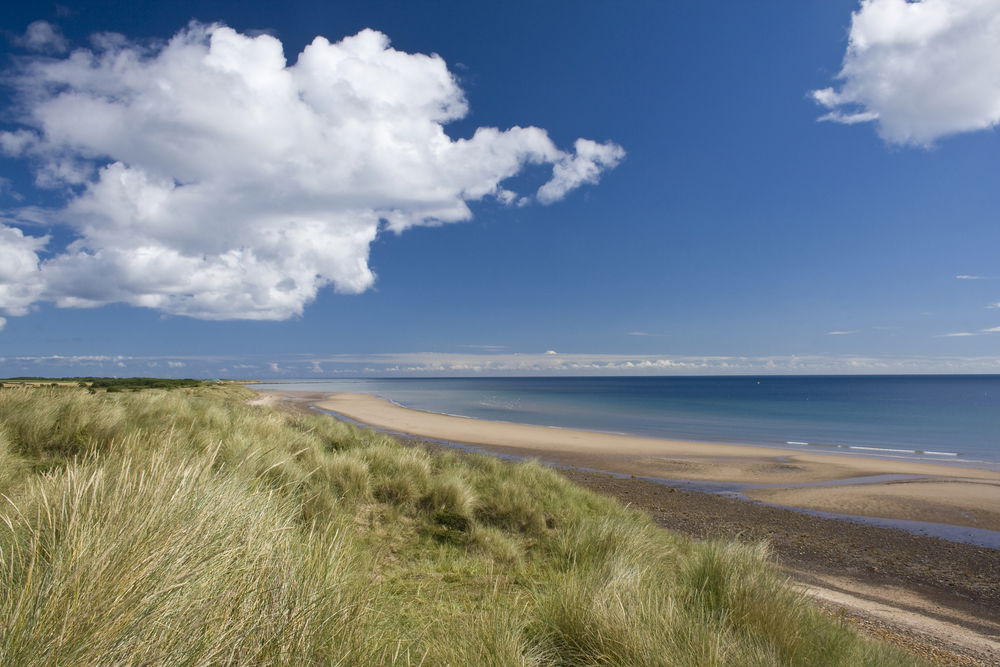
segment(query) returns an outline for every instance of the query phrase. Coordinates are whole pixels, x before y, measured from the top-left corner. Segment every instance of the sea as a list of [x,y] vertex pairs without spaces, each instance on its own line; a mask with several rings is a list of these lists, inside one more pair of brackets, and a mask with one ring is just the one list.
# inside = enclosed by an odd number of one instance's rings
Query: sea
[[767,376],[683,377],[506,377],[470,378],[304,379],[254,386],[264,388],[373,394],[408,408],[483,419],[662,438],[780,447],[793,451],[811,451],[894,458],[1000,469],[1000,375],[812,376]]

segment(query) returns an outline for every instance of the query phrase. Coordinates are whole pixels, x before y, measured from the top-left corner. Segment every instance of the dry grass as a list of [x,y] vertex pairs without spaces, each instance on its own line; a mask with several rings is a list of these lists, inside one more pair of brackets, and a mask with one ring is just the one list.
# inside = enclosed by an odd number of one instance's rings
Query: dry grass
[[823,665],[904,665],[916,660],[868,640],[817,612],[781,580],[762,546],[698,543],[655,529],[645,516],[583,490],[536,464],[507,464],[491,458],[432,454],[328,418],[293,415],[245,404],[247,390],[233,387],[95,395],[69,387],[0,392],[0,612],[5,620],[0,645],[0,664],[30,665],[150,664]]

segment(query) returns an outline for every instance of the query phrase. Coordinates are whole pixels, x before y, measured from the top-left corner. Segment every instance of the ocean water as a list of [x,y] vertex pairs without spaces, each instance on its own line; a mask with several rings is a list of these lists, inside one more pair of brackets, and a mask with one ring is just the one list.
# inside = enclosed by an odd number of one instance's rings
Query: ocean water
[[831,376],[451,378],[297,380],[258,387],[373,394],[411,408],[477,418],[656,437],[785,447],[791,450],[824,451],[1000,468],[1000,375],[934,376]]

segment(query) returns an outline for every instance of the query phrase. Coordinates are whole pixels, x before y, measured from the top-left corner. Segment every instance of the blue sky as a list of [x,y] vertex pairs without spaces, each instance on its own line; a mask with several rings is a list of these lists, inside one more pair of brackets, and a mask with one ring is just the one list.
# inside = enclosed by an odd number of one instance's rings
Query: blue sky
[[[2,19],[5,76],[0,164],[0,256],[22,271],[0,269],[0,374],[196,375],[244,377],[427,374],[877,372],[1000,372],[1000,293],[1000,211],[997,65],[968,65],[1000,61],[1000,11],[989,1],[925,0],[917,11],[903,0],[813,0],[791,3],[560,2],[491,4],[438,2],[26,4],[8,8]],[[387,35],[391,48],[370,36],[342,48],[380,58],[395,48],[399,79],[382,79],[371,69],[342,75],[379,99],[351,105],[337,97],[322,121],[397,131],[384,145],[370,138],[314,151],[327,129],[315,123],[293,127],[297,106],[282,112],[264,96],[260,114],[275,113],[248,142],[226,132],[245,122],[243,101],[204,108],[181,91],[202,56],[227,44],[243,76],[259,65],[240,48],[262,33],[279,42],[290,67],[318,34],[334,45],[313,50],[338,58],[341,40],[366,28]],[[500,134],[453,159],[422,154],[424,131],[442,126],[451,150],[483,128],[541,127],[540,134]],[[75,49],[103,50],[145,61],[135,83],[108,62],[72,71],[65,63]],[[197,106],[191,123],[149,116],[152,76],[171,84],[181,116]],[[318,108],[328,61],[319,57],[298,98]],[[69,88],[83,98],[130,105],[106,128],[107,111],[56,99]],[[155,189],[108,194],[111,185],[139,174]],[[300,193],[299,156],[307,156],[320,185]],[[184,31],[185,45],[168,64],[165,41]],[[948,25],[934,12],[957,3],[968,8]],[[142,218],[162,183],[165,213]],[[902,58],[912,66],[904,77],[890,67]],[[212,91],[240,101],[244,89]],[[368,198],[350,209],[354,186]],[[386,99],[404,110],[384,117]],[[152,126],[161,143],[142,142]],[[382,215],[402,210],[396,224]]]

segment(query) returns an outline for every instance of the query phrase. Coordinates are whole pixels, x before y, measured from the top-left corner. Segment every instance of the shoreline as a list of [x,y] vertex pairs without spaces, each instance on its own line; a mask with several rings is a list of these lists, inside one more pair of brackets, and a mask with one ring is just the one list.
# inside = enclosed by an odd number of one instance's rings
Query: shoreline
[[[815,456],[832,461],[836,459],[845,462],[862,460],[883,461],[889,465],[898,460],[908,471],[910,465],[938,467],[940,472],[919,472],[914,474],[942,474],[947,471],[967,471],[974,477],[981,476],[977,471],[985,471],[1000,481],[1000,462],[961,458],[961,453],[853,445],[838,445],[796,441],[766,443],[745,441],[707,440],[667,437],[628,432],[585,429],[575,427],[488,419],[410,407],[384,397],[368,393],[339,392],[332,394],[291,390],[255,390],[265,392],[326,396],[323,401],[351,400],[368,398],[383,404],[381,408],[391,407],[434,418],[441,417],[504,428],[509,425],[521,429],[548,429],[582,435],[629,439],[644,443],[659,443],[674,447],[705,449],[707,455],[717,455],[723,453],[721,448],[738,448],[742,451],[802,458]],[[511,446],[503,437],[488,436],[481,441],[460,441],[478,445]],[[409,434],[446,440],[450,439],[428,434],[418,434],[388,425],[356,419],[359,423],[368,424]],[[327,409],[352,419],[351,415],[343,410]],[[388,414],[379,409],[379,415]],[[430,426],[433,431],[440,426]],[[951,475],[965,477],[971,475]]]
[[[750,499],[808,510],[897,520],[939,523],[1000,532],[1000,471],[859,455],[817,453],[766,447],[662,439],[476,419],[415,410],[366,394],[335,394],[271,391],[275,395],[309,396],[311,404],[366,425],[420,437],[479,446],[495,452],[522,457],[543,459],[557,465],[669,480],[735,483],[749,488],[738,489]],[[908,476],[912,478],[861,484],[863,478],[884,475]]]
[[441,395],[432,384],[425,388],[431,393],[423,397],[424,384],[449,378],[430,378],[417,380],[418,397],[409,386],[397,391],[394,383],[406,380],[377,378],[371,383],[354,378],[346,380],[296,380],[262,383],[256,390],[317,395],[370,395],[415,412],[489,422],[632,437],[640,439],[782,450],[789,455],[814,454],[825,456],[865,457],[991,471],[1000,475],[1000,460],[993,432],[965,431],[966,420],[932,429],[922,420],[925,414],[910,414],[904,422],[892,422],[893,415],[888,415],[891,428],[873,424],[866,428],[861,425],[872,420],[871,414],[856,423],[848,418],[848,427],[839,430],[824,422],[819,414],[786,422],[776,417],[766,405],[761,408],[765,418],[759,423],[753,415],[720,415],[720,426],[697,410],[689,421],[685,414],[670,413],[662,419],[639,412],[613,410],[612,404],[596,406],[594,419],[578,409],[564,411],[557,403],[549,410],[544,402],[536,405],[516,392],[510,396],[489,394],[492,384],[485,388],[473,386],[470,397],[447,397],[455,388],[446,388]]

